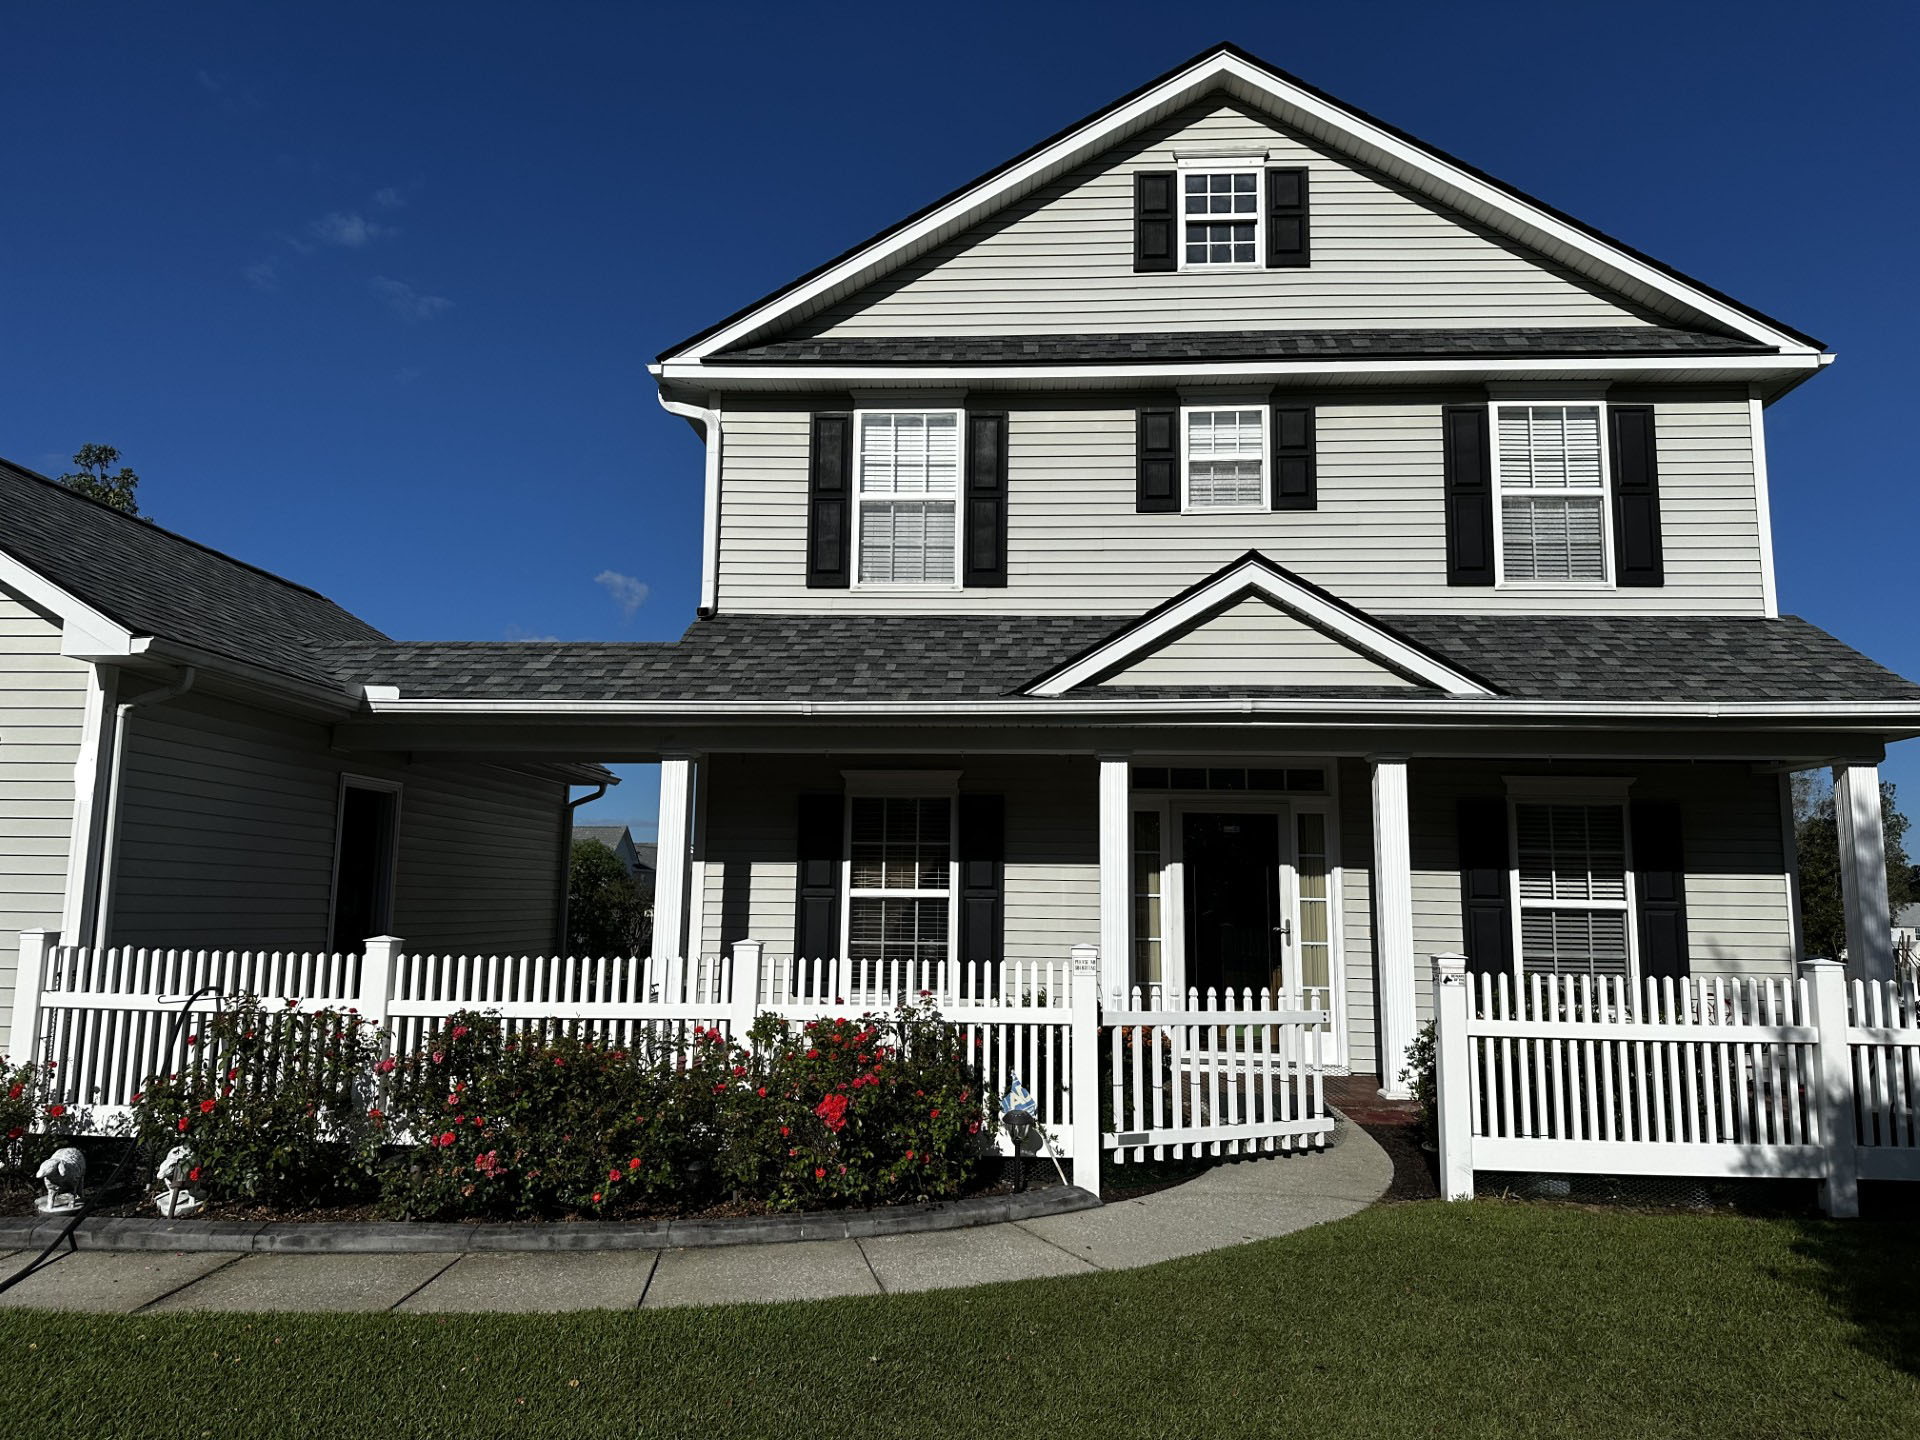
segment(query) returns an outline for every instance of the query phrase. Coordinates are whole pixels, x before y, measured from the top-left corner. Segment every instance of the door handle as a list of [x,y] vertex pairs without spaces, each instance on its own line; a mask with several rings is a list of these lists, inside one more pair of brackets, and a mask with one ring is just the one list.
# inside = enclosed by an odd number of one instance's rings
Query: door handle
[[1273,932],[1281,936],[1283,944],[1291,944],[1291,922],[1288,920],[1272,927]]

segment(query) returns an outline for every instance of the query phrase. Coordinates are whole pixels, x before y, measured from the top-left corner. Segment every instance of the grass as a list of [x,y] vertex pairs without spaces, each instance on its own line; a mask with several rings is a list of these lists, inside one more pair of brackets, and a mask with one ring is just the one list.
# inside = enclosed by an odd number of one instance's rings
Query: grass
[[1193,1436],[1913,1436],[1920,1426],[1920,1226],[1654,1214],[1485,1202],[1388,1206],[1294,1236],[1134,1272],[948,1292],[769,1307],[537,1317],[98,1317],[13,1311],[0,1316],[0,1411],[10,1435],[215,1437],[658,1436]]

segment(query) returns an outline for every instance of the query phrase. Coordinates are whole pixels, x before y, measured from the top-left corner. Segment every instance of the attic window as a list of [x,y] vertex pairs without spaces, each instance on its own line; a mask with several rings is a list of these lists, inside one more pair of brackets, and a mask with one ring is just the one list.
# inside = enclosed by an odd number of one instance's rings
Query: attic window
[[1247,169],[1185,170],[1181,174],[1182,269],[1254,268],[1259,264],[1261,235],[1260,172],[1256,167]]

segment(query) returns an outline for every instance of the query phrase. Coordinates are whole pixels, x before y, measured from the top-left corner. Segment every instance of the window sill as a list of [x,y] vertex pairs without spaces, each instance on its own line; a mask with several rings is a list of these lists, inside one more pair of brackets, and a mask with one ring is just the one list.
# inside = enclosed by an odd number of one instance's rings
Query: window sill
[[1269,506],[1263,504],[1246,506],[1194,507],[1183,508],[1179,513],[1183,515],[1205,516],[1263,514],[1273,513]]
[[1259,262],[1241,264],[1229,264],[1181,266],[1176,273],[1187,275],[1225,274],[1244,274],[1259,273],[1270,268]]
[[1509,581],[1503,580],[1496,583],[1495,589],[1538,594],[1569,591],[1584,592],[1609,592],[1621,588],[1609,581],[1545,580],[1540,581],[1532,580]]
[[872,582],[862,584],[856,582],[848,587],[850,592],[879,593],[958,593],[966,587],[956,583],[894,583]]

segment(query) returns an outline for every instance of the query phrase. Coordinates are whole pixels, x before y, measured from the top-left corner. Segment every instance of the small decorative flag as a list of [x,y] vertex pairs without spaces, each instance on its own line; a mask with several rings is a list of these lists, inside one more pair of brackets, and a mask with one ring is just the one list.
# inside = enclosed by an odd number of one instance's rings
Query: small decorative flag
[[1000,1102],[1001,1114],[1006,1117],[1021,1112],[1037,1119],[1037,1102],[1031,1092],[1026,1088],[1017,1075],[1011,1075],[1010,1086]]

